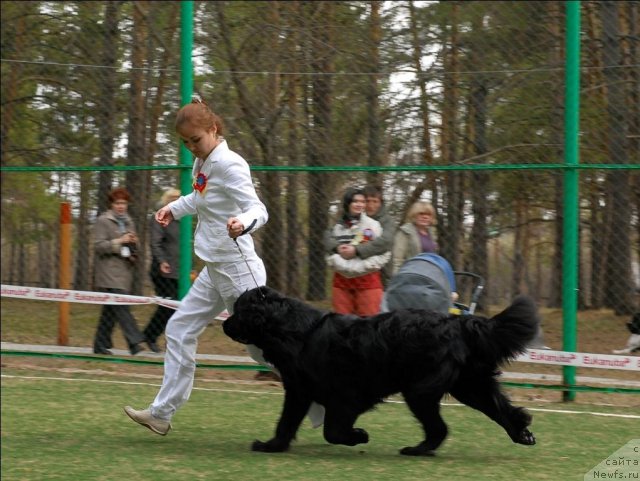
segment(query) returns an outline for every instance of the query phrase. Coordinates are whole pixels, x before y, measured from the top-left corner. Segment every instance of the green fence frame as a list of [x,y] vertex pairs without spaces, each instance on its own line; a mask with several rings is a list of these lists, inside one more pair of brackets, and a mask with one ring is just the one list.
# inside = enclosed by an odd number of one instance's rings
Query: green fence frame
[[[193,89],[193,67],[192,62],[193,40],[193,1],[182,1],[181,6],[181,71],[180,78],[181,106],[190,103],[192,99]],[[178,296],[181,300],[186,294],[190,286],[190,274],[192,263],[191,249],[180,249],[180,264],[178,284]],[[190,173],[192,162],[192,155],[181,141],[180,146],[180,163],[183,168],[180,174],[180,183],[182,194],[188,194],[192,188],[192,181]],[[180,246],[192,246],[191,216],[186,216],[184,221],[180,223]]]
[[[580,76],[579,64],[580,56],[580,1],[568,1],[566,5],[566,48],[565,81],[565,162],[568,168],[564,173],[563,231],[562,290],[563,320],[563,351],[575,352],[577,345],[576,326],[578,275],[578,227],[579,217],[578,200],[579,196],[578,185],[578,172],[574,167],[579,164],[579,98]],[[563,379],[566,386],[575,386],[576,368],[572,366],[563,366]],[[575,400],[575,391],[563,391],[563,397],[565,401]]]

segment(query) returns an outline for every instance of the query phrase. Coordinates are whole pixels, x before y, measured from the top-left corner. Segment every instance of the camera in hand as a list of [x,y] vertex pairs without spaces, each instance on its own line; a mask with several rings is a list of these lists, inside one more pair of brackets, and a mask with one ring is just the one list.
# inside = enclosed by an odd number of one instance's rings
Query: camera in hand
[[136,256],[137,252],[137,247],[136,243],[125,243],[127,244],[122,244],[120,253],[121,257],[128,258],[132,258]]

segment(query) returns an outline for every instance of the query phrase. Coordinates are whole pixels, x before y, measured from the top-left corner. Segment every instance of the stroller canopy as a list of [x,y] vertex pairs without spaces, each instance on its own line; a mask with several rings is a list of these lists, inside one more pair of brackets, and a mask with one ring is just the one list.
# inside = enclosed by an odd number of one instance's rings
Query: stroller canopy
[[454,272],[448,261],[439,255],[431,253],[423,253],[406,261],[389,283],[383,299],[383,310],[391,310],[411,308],[431,310],[446,314],[452,306],[451,292],[456,290]]

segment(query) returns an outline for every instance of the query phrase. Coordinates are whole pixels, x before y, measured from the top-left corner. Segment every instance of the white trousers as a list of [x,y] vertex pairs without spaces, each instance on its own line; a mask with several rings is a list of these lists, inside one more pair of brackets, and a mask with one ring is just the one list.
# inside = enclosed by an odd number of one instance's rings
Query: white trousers
[[[266,273],[262,259],[256,258],[248,261],[250,269],[245,262],[225,263],[207,263],[181,302],[180,306],[167,323],[165,332],[166,348],[164,363],[164,375],[162,385],[150,408],[152,415],[161,419],[170,420],[176,411],[189,399],[193,386],[196,363],[197,339],[213,319],[226,308],[231,315],[235,300],[245,291],[256,287],[256,282],[261,286],[266,284]],[[324,417],[324,407],[313,404],[309,412],[309,416],[313,426],[317,427],[322,424]],[[261,350],[250,344],[247,349],[252,358],[263,365],[268,365],[264,359]]]

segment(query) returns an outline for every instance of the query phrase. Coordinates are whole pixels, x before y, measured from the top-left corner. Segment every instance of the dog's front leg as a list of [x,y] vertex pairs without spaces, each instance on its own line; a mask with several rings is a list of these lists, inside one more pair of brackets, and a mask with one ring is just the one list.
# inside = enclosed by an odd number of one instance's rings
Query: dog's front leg
[[281,452],[285,451],[289,448],[290,442],[294,439],[298,429],[311,404],[311,399],[306,396],[302,393],[286,388],[283,409],[275,431],[275,436],[268,441],[264,442],[257,440],[252,444],[252,451],[269,452]]
[[350,404],[342,400],[338,400],[334,399],[332,403],[326,407],[324,430],[324,436],[326,441],[332,444],[339,444],[351,446],[368,443],[369,439],[368,433],[363,429],[353,427],[359,414],[358,412],[351,411],[348,406]]

